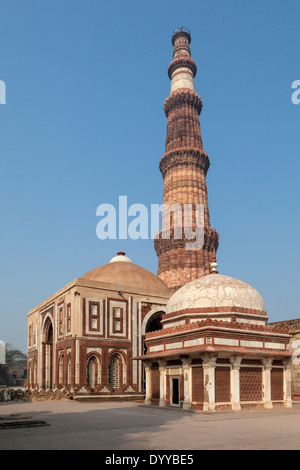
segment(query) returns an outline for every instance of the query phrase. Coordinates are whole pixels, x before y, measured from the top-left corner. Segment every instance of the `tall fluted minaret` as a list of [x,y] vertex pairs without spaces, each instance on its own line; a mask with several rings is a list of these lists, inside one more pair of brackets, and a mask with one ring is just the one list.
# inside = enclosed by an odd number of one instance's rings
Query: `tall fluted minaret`
[[[165,152],[160,162],[160,170],[164,179],[163,204],[170,208],[175,208],[171,212],[169,233],[163,221],[162,228],[154,242],[156,252],[158,256],[158,275],[173,292],[191,281],[210,273],[210,264],[214,261],[219,241],[219,236],[215,229],[211,228],[209,213],[206,180],[206,175],[210,164],[209,159],[203,148],[199,117],[202,107],[202,99],[194,90],[194,80],[197,70],[196,64],[191,58],[190,49],[191,35],[188,29],[181,27],[174,31],[172,36],[173,52],[173,59],[168,68],[168,74],[171,81],[171,92],[164,104],[164,110],[167,117],[167,132]],[[204,224],[203,229],[204,233],[203,244],[198,249],[188,249],[194,241],[185,236],[186,230],[182,230],[182,238],[176,228],[178,224],[176,217],[181,218],[182,226],[187,226],[187,219],[192,223],[190,229],[196,233],[196,221],[203,220]],[[184,209],[188,204],[191,209],[191,217],[184,220]],[[199,208],[203,209],[204,215],[201,219],[196,219],[196,212]]]

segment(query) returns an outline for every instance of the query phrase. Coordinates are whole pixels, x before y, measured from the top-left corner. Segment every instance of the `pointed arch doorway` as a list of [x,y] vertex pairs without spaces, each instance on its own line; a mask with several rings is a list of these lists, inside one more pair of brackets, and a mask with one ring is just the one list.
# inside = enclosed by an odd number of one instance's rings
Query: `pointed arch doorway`
[[[146,316],[143,322],[143,354],[147,354],[147,348],[145,342],[145,334],[151,332],[155,331],[160,330],[162,329],[162,325],[161,321],[164,314],[165,314],[165,310],[158,308],[150,311]],[[143,365],[142,374],[142,390],[146,391],[146,375],[145,368]]]
[[42,362],[43,366],[42,387],[46,389],[50,388],[51,390],[53,387],[53,327],[51,319],[48,316],[44,325],[43,334],[44,338],[43,345],[43,355]]

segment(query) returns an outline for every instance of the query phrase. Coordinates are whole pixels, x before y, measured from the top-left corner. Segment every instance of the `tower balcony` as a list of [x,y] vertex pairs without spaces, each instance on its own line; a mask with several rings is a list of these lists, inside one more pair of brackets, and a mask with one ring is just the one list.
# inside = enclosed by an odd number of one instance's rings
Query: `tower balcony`
[[174,47],[175,39],[179,36],[183,36],[187,37],[189,44],[191,41],[191,34],[189,29],[185,27],[181,26],[180,27],[174,30],[172,34],[172,43]]

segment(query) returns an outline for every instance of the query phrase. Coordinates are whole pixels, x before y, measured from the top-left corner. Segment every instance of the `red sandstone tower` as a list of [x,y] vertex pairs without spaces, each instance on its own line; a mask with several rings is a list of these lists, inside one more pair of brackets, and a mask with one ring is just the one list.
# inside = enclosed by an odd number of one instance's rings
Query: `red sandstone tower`
[[[164,109],[167,119],[167,132],[165,152],[160,162],[160,170],[164,179],[163,203],[168,207],[175,207],[171,213],[168,234],[163,221],[162,228],[154,242],[156,252],[158,256],[158,276],[174,291],[191,281],[210,273],[210,264],[214,261],[219,241],[219,236],[215,229],[211,228],[209,213],[206,180],[206,175],[210,164],[209,159],[203,148],[199,117],[202,107],[202,99],[194,90],[194,80],[197,70],[195,62],[191,59],[190,50],[191,35],[188,29],[181,27],[174,31],[172,36],[173,52],[173,59],[168,68],[168,74],[171,81],[171,92],[164,104]],[[189,249],[187,244],[194,243],[190,238],[185,236],[186,230],[182,231],[181,239],[176,231],[178,220],[178,212],[183,227],[187,227],[187,219],[184,219],[184,209],[188,204],[191,208],[190,229],[196,231],[196,211],[199,206],[204,211],[203,226],[204,235],[203,244],[199,249]]]

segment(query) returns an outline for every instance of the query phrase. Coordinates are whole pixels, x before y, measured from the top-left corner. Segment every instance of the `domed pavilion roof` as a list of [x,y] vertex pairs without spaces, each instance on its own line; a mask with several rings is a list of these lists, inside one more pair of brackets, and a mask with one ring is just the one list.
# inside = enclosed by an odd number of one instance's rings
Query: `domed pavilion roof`
[[246,309],[251,309],[259,311],[264,311],[264,303],[260,294],[252,287],[246,283],[237,279],[228,276],[217,274],[210,274],[193,281],[185,285],[175,292],[168,301],[166,314],[179,311],[186,309],[211,309],[207,311],[222,311],[223,308],[230,307],[234,307]]

